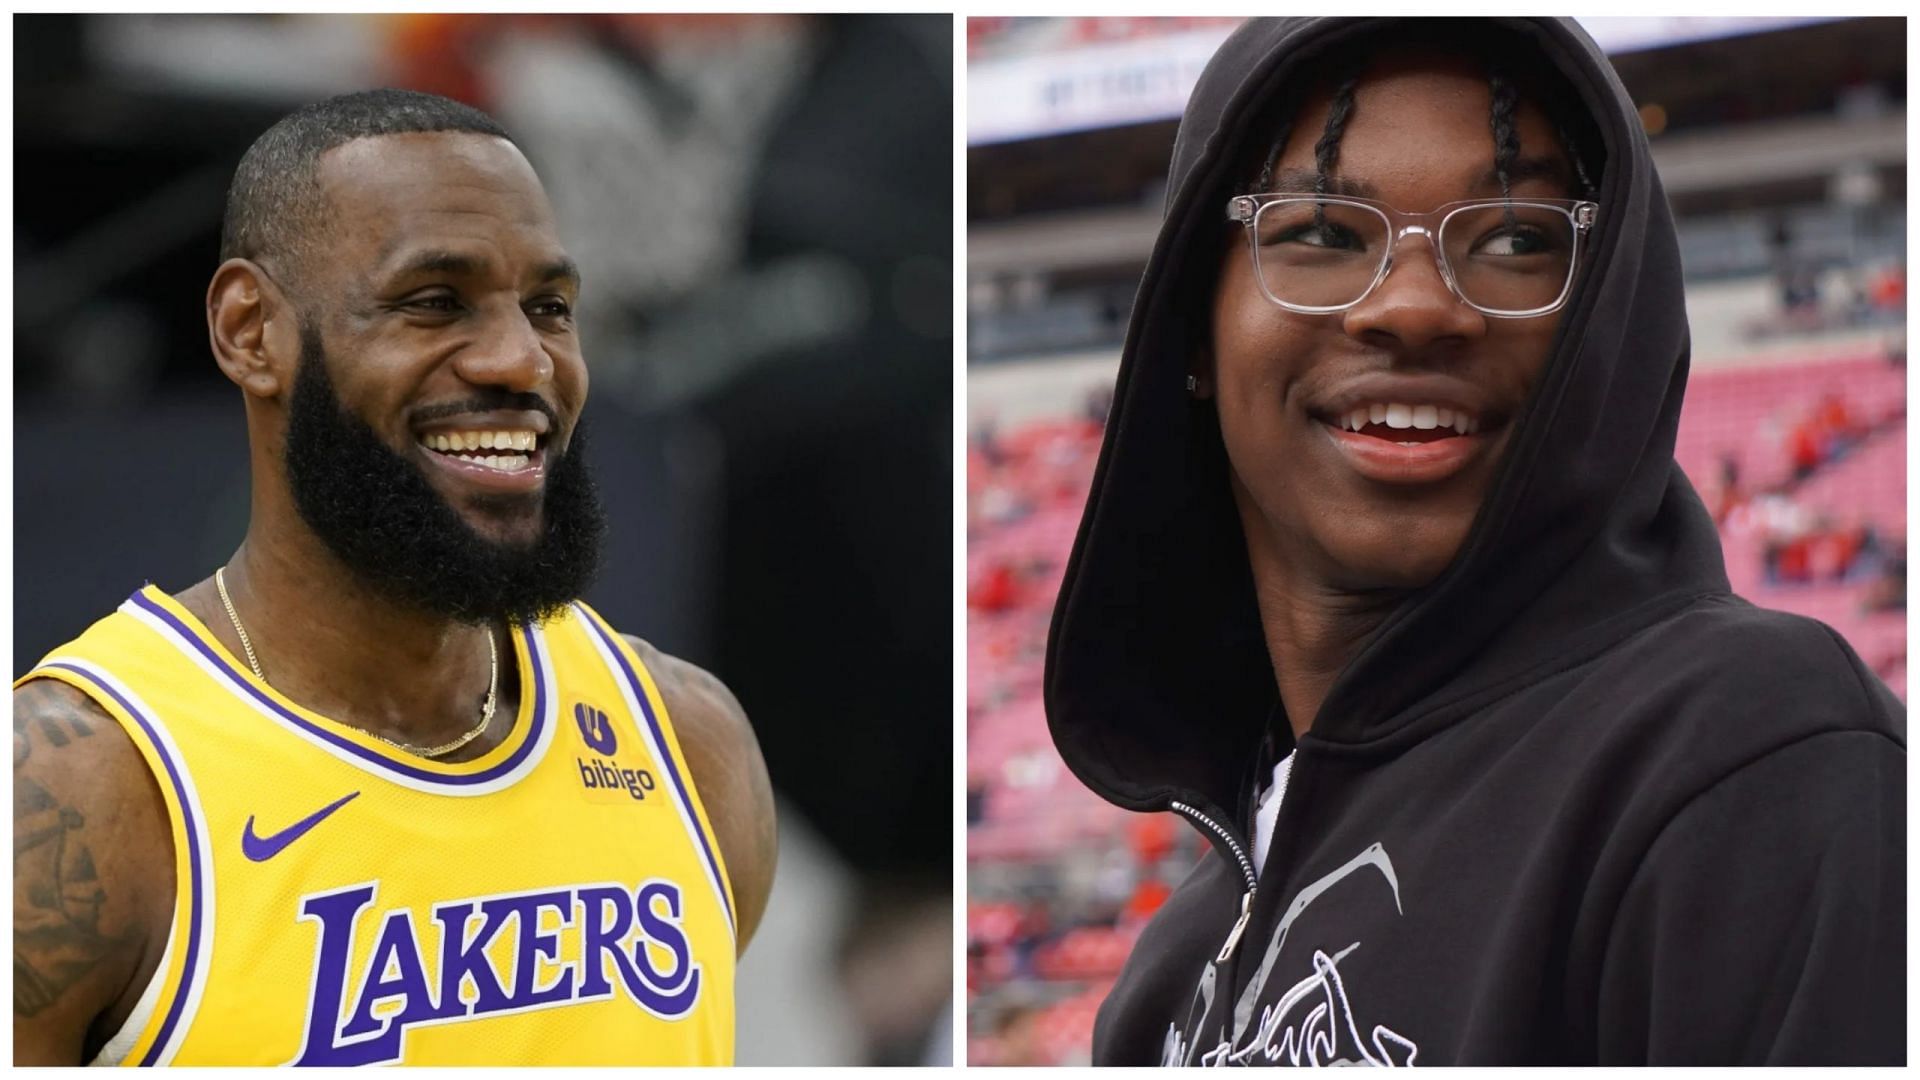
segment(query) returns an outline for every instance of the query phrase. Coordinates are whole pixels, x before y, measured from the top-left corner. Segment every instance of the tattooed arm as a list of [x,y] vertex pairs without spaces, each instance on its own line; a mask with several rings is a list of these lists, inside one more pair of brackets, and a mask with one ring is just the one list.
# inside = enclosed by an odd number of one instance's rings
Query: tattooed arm
[[721,681],[697,666],[667,655],[639,638],[626,635],[657,683],[721,850],[737,908],[737,952],[743,954],[764,912],[773,881],[777,852],[775,811],[770,781],[758,741],[740,703]]
[[41,678],[22,685],[14,694],[14,1064],[86,1064],[125,1021],[158,964],[170,926],[174,884],[172,844],[164,802],[144,760],[122,728],[83,693],[56,681]]

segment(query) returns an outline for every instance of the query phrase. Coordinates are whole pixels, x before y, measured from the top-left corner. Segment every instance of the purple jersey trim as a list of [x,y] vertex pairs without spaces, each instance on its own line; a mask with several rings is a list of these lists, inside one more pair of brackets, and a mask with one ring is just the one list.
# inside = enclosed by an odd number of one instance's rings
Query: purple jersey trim
[[200,953],[204,870],[201,864],[198,837],[205,834],[194,817],[193,807],[175,761],[169,756],[153,722],[117,691],[85,669],[68,663],[55,662],[43,666],[48,669],[56,669],[81,677],[116,702],[144,731],[148,741],[162,761],[184,818],[187,837],[190,889],[189,927],[184,962],[172,1001],[155,1038],[138,1064],[145,1066],[154,1065],[170,1039],[180,1018],[194,979],[194,969]]
[[454,775],[430,771],[396,760],[324,728],[298,715],[246,680],[237,669],[175,615],[146,596],[144,591],[134,593],[130,601],[168,624],[228,678],[235,689],[301,729],[374,766],[420,781],[453,786],[468,786],[494,780],[515,770],[539,746],[545,720],[547,691],[536,637],[531,626],[523,624],[519,630],[527,648],[534,687],[530,726],[520,746],[507,759],[486,770],[472,774]]
[[633,695],[652,734],[655,745],[659,747],[665,770],[700,842],[702,850],[730,925],[738,927],[727,893],[724,876],[721,872],[711,844],[675,761],[671,748],[652,709],[643,684],[629,663],[620,643],[616,642],[596,614],[576,603],[575,608],[581,613],[583,622],[600,638],[617,664],[619,673],[631,687]]

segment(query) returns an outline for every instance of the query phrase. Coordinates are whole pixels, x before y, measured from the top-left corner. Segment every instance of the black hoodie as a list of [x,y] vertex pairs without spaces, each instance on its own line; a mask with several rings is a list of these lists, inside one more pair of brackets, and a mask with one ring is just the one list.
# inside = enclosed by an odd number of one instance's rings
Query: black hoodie
[[[1591,116],[1604,160],[1596,197],[1603,210],[1548,361],[1469,536],[1445,573],[1397,607],[1341,672],[1297,748],[1279,704],[1213,406],[1186,393],[1189,352],[1203,334],[1224,206],[1253,139],[1270,139],[1274,97],[1312,58],[1392,20],[1295,19],[1251,21],[1221,46],[1192,95],[1176,139],[1165,218],[1136,300],[1099,467],[1052,623],[1045,686],[1050,729],[1065,760],[1082,782],[1120,807],[1182,813],[1215,847],[1146,928],[1097,1019],[1095,1063],[1679,1063],[1904,1062],[1904,708],[1836,633],[1816,621],[1758,609],[1730,594],[1714,526],[1672,456],[1689,358],[1676,230],[1632,102],[1599,48],[1571,20],[1499,19],[1562,75]],[[1296,751],[1269,852],[1256,878],[1248,837],[1257,787],[1288,750]]]

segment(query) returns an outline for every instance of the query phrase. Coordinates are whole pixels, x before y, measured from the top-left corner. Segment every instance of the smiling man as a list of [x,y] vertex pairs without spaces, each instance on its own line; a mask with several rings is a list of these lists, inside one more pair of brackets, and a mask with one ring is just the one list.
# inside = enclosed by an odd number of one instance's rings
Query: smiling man
[[1252,19],[1221,46],[1190,98],[1177,138],[1165,220],[1134,311],[1100,466],[1051,626],[1046,675],[1047,716],[1064,759],[1085,783],[1119,806],[1181,814],[1214,848],[1146,927],[1098,1016],[1092,1060],[1117,1064],[1577,1064],[1892,1063],[1904,1060],[1904,709],[1839,637],[1819,622],[1755,609],[1729,593],[1714,525],[1672,458],[1689,348],[1674,228],[1632,103],[1599,49],[1569,20]]
[[291,114],[254,143],[235,174],[206,314],[214,358],[245,400],[253,483],[249,531],[226,566],[174,596],[150,585],[20,679],[15,692],[15,1059],[17,1064],[694,1064],[732,1061],[734,967],[762,914],[774,870],[773,806],[758,746],[738,703],[715,678],[612,629],[578,599],[595,567],[603,525],[587,470],[581,416],[589,379],[572,317],[580,284],[537,176],[508,135],[484,114],[439,97],[387,89],[332,99]]

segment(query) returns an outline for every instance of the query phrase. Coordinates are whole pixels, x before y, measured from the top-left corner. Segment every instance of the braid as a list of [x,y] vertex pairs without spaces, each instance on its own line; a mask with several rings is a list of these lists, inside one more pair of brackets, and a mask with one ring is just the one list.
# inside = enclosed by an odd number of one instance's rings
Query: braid
[[1596,190],[1587,173],[1580,155],[1564,124],[1556,121],[1555,128],[1564,150],[1574,169],[1581,188],[1581,198],[1591,198],[1596,194]]
[[1263,193],[1270,191],[1273,183],[1273,173],[1291,132],[1291,117],[1281,123],[1278,135],[1266,156],[1253,189],[1254,192]]
[[[1490,122],[1495,151],[1495,167],[1501,186],[1502,198],[1511,198],[1508,168],[1519,155],[1520,146],[1515,116],[1518,104],[1518,95],[1514,84],[1499,71],[1490,69],[1489,80],[1491,93]],[[1562,121],[1556,117],[1552,122],[1563,150],[1574,170],[1579,184],[1581,198],[1591,198],[1596,190],[1573,139]]]
[[[1337,156],[1338,147],[1352,112],[1354,91],[1359,75],[1358,63],[1349,61],[1349,71],[1336,88],[1324,130],[1314,149],[1317,168],[1316,193],[1325,194],[1327,175]],[[1290,137],[1293,124],[1293,107],[1289,105],[1282,109],[1277,138],[1273,141],[1253,182],[1252,192],[1265,192],[1271,189],[1275,169]]]
[[[1509,169],[1518,156],[1520,147],[1515,115],[1519,97],[1515,85],[1498,70],[1490,70],[1488,75],[1491,93],[1490,124],[1494,145],[1495,169],[1500,183],[1502,199],[1511,200]],[[1515,218],[1510,206],[1506,212],[1507,223],[1510,228]]]
[[1489,75],[1491,93],[1490,124],[1494,142],[1496,171],[1500,181],[1503,198],[1510,198],[1509,168],[1518,155],[1520,149],[1517,128],[1514,121],[1518,96],[1514,85],[1500,73],[1494,72]]
[[1337,158],[1338,148],[1354,106],[1354,89],[1359,77],[1356,72],[1347,75],[1339,84],[1333,98],[1323,133],[1314,148],[1317,174],[1315,185],[1315,194],[1325,194],[1330,172]]
[[[1354,90],[1360,74],[1355,69],[1345,76],[1338,85],[1332,100],[1323,132],[1314,147],[1316,167],[1315,193],[1322,196],[1326,193],[1330,172],[1337,159],[1339,145],[1354,107]],[[1324,206],[1316,202],[1314,209],[1315,226],[1324,225]]]

